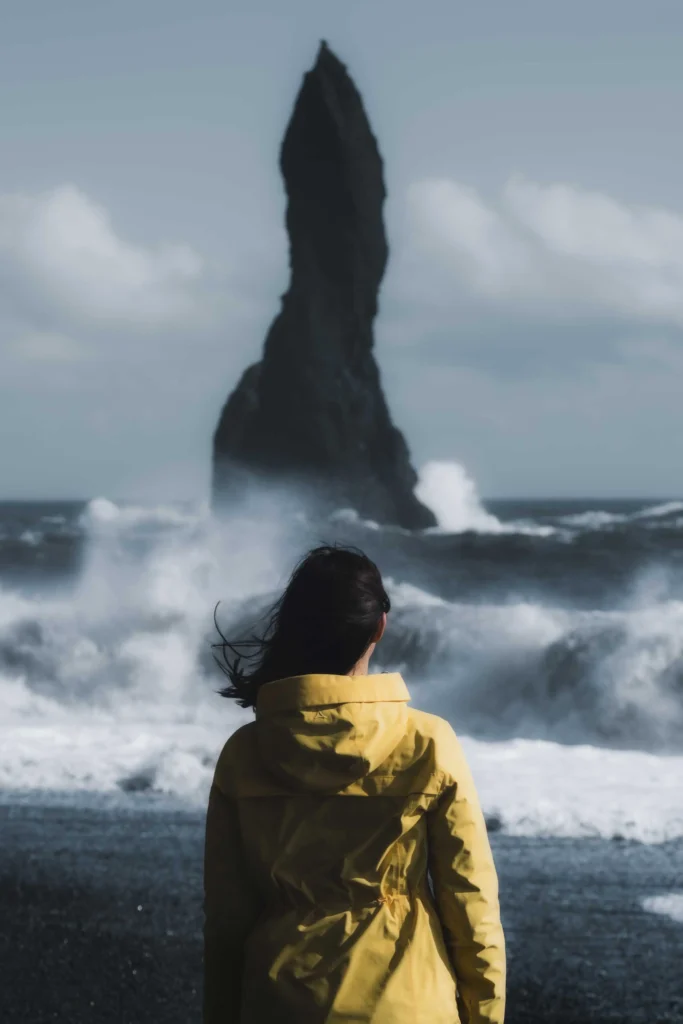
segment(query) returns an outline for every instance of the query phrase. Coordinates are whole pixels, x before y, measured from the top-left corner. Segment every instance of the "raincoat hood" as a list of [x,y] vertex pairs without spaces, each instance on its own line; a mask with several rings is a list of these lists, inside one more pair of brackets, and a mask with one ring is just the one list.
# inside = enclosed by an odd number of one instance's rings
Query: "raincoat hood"
[[269,771],[295,789],[309,792],[332,793],[342,790],[375,770],[391,755],[405,734],[408,718],[407,703],[411,698],[400,673],[388,673],[362,676],[345,676],[314,674],[292,677],[263,685],[258,694],[256,732],[260,754]]

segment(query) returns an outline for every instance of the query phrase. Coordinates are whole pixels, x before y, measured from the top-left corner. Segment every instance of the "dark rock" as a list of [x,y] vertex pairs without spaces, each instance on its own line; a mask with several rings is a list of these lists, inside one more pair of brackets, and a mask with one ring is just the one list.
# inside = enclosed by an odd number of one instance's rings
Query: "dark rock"
[[382,213],[385,194],[382,161],[359,94],[343,65],[323,42],[314,67],[305,75],[282,146],[280,163],[288,198],[286,221],[289,236],[291,279],[280,310],[268,333],[261,362],[248,368],[224,407],[214,438],[213,491],[215,506],[237,500],[253,478],[280,482],[328,508],[351,506],[362,516],[415,529],[435,524],[434,516],[413,495],[416,479],[404,438],[391,420],[373,353],[373,324],[388,253]]

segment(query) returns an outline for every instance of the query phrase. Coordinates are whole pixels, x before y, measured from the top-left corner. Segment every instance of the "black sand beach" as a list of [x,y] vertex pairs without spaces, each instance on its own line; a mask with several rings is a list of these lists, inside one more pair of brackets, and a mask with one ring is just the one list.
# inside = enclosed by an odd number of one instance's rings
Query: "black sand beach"
[[[117,1024],[188,1024],[200,1021],[201,979],[201,896],[202,814],[151,807],[143,802],[128,811],[20,805],[0,805],[0,897],[2,912],[0,931],[0,1021],[4,1024],[111,1022]],[[499,871],[510,962],[508,1024],[572,1024],[610,1022],[661,1024],[683,1021],[683,925],[640,909],[641,897],[683,888],[683,842],[651,847],[616,841],[518,839],[495,833],[492,838]]]

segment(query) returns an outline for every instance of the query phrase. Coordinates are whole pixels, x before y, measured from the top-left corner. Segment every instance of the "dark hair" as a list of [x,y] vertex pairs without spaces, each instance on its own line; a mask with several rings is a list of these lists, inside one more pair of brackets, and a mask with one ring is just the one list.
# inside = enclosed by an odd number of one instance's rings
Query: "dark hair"
[[368,649],[378,628],[383,613],[391,609],[378,567],[359,549],[325,545],[311,550],[297,565],[282,596],[271,609],[262,633],[242,642],[230,642],[224,637],[214,614],[214,620],[222,642],[211,645],[221,650],[223,659],[215,659],[231,683],[219,693],[235,700],[243,707],[255,707],[260,686],[274,680],[312,673],[344,675],[348,673]]

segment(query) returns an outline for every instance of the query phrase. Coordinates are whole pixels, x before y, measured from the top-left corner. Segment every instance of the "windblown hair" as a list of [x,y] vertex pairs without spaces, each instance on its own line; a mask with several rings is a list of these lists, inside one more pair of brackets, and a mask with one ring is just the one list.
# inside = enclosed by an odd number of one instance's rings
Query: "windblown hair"
[[311,550],[296,567],[283,594],[269,612],[264,630],[243,641],[230,642],[223,634],[214,615],[214,619],[221,641],[211,646],[222,653],[215,660],[229,680],[229,685],[220,691],[221,695],[234,699],[243,707],[255,707],[260,686],[271,681],[310,673],[347,675],[372,643],[383,613],[391,609],[378,567],[360,549],[325,545]]

